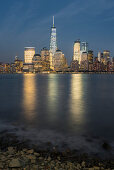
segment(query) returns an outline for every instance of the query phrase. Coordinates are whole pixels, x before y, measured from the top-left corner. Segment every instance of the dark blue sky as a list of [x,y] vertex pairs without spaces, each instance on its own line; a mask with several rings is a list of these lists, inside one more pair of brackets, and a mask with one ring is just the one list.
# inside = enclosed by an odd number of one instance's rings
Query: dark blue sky
[[97,54],[97,51],[107,49],[111,51],[111,55],[114,56],[114,0],[1,0],[0,11],[0,61],[5,62],[9,62],[13,61],[14,57],[17,55],[23,59],[24,55],[24,47],[29,46],[34,46],[40,53],[41,48],[45,46],[49,48],[50,36],[50,29],[52,25],[52,16],[55,15],[55,21],[57,29],[57,33],[58,47],[62,50],[69,61],[71,60],[73,53],[73,42],[79,38],[83,41],[87,41],[89,44],[89,48],[94,50],[95,54]]

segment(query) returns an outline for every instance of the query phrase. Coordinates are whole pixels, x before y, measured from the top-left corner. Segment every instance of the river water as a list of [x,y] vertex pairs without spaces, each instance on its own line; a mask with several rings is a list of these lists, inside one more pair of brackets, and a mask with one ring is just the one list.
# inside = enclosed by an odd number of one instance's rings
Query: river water
[[60,149],[66,148],[75,149],[79,150],[83,152],[96,153],[104,153],[101,144],[105,141],[109,143],[112,147],[112,153],[114,153],[114,86],[114,75],[108,74],[16,74],[11,74],[7,75],[0,75],[0,131],[7,130],[14,132],[19,136],[26,139],[29,139],[30,141],[39,145],[49,142],[56,146]]

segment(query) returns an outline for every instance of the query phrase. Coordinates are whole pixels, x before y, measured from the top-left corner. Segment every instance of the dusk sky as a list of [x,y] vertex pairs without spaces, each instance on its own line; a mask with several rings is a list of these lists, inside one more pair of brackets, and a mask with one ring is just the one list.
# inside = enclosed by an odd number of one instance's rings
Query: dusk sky
[[29,46],[36,47],[36,53],[40,52],[41,48],[45,47],[49,48],[50,38],[50,34],[52,23],[52,16],[55,15],[55,24],[57,28],[57,42],[58,46],[63,52],[69,61],[71,60],[73,53],[73,44],[75,40],[79,39],[82,41],[88,41],[90,49],[94,50],[94,54],[96,55],[98,51],[102,51],[105,49],[111,51],[111,55],[114,56],[114,0],[54,0],[1,0],[0,11],[0,62],[13,62],[14,58],[16,55],[23,59],[24,59],[24,47]]

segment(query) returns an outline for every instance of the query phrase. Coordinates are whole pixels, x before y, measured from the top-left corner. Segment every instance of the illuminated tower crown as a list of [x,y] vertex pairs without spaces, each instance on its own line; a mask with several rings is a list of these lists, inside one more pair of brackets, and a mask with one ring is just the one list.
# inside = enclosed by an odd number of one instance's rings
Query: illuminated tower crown
[[53,18],[53,27],[51,29],[51,34],[50,47],[50,52],[54,55],[57,49],[57,45],[56,34],[56,28],[54,24],[54,15]]

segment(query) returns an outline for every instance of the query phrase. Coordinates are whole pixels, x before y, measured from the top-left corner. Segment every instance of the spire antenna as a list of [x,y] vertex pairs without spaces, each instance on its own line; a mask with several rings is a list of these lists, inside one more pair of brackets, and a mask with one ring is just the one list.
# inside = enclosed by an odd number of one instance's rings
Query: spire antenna
[[53,17],[53,28],[54,26],[54,15]]

